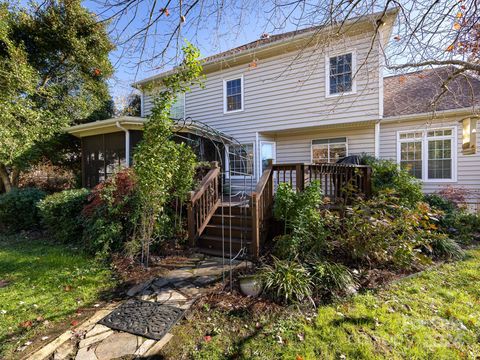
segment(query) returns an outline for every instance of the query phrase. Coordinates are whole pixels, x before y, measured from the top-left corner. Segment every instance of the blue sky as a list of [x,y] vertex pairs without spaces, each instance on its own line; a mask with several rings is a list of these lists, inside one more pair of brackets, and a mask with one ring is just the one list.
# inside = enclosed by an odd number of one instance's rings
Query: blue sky
[[[190,19],[197,18],[198,14],[196,11],[190,14],[182,28],[182,38],[187,40],[198,46],[203,57],[258,39],[269,28],[267,9],[262,9],[258,5],[256,14],[238,19],[233,16],[224,15],[219,24],[215,23],[215,18],[207,18],[200,24],[193,26],[188,23]],[[124,46],[119,39],[119,44],[116,50],[112,52],[110,58],[115,67],[115,73],[109,83],[112,96],[117,104],[134,90],[129,86],[135,81],[148,77],[172,67],[172,62],[165,64],[159,60],[148,62],[138,65],[140,51],[136,49],[132,50],[132,41]],[[111,35],[113,39],[117,38],[118,33],[124,29],[126,24],[129,24],[121,39],[125,40],[139,28],[147,17],[151,0],[145,0],[138,9],[136,17],[132,20],[131,14],[122,17],[120,22],[110,25]],[[151,55],[159,52],[166,42],[166,38],[160,35],[151,38],[147,41],[144,59],[149,59]],[[108,17],[112,12],[104,12],[104,8],[98,5],[99,0],[88,0],[83,2],[83,5],[103,18]],[[160,22],[157,28],[158,33],[168,31],[169,24]],[[169,17],[170,24],[178,15],[178,10],[172,6]],[[231,9],[231,13],[237,15],[242,13],[241,9]],[[286,31],[296,28],[288,23],[282,31]],[[175,55],[175,46],[171,46],[169,52],[171,57]]]

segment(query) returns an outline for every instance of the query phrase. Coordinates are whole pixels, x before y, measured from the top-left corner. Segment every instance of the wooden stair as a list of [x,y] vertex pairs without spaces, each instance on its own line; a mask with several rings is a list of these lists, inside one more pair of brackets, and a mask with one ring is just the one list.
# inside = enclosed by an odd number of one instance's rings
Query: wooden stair
[[246,250],[246,257],[251,253],[252,233],[252,225],[251,210],[249,206],[238,206],[226,204],[221,204],[217,209],[209,221],[203,232],[196,241],[197,251],[212,255],[220,256],[224,255],[225,257],[236,256],[243,246]]

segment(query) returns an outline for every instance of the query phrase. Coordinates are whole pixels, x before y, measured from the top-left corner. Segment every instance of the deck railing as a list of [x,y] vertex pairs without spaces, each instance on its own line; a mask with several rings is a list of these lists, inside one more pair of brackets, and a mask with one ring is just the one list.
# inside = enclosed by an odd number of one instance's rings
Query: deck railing
[[217,209],[220,203],[220,174],[221,172],[217,162],[213,162],[211,169],[202,180],[195,191],[190,192],[187,206],[188,226],[188,233],[191,246],[195,246],[196,241],[205,228]]
[[333,202],[337,202],[341,200],[345,200],[353,194],[363,194],[367,197],[371,195],[371,167],[366,165],[340,164],[277,164],[273,165],[273,173],[275,188],[281,183],[289,183],[299,191],[302,191],[306,185],[313,181],[319,181],[323,194]]
[[252,231],[252,247],[251,252],[254,257],[258,257],[260,247],[263,243],[268,232],[268,224],[273,212],[274,183],[273,182],[273,167],[270,161],[268,168],[263,173],[251,197]]

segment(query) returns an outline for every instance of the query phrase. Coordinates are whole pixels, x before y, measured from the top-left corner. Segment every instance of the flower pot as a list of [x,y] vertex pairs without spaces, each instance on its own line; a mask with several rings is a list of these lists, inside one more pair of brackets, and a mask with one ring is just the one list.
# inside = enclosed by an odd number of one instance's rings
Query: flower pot
[[256,297],[261,293],[262,289],[261,281],[255,276],[244,276],[246,277],[241,277],[239,280],[241,292],[245,295],[248,296]]

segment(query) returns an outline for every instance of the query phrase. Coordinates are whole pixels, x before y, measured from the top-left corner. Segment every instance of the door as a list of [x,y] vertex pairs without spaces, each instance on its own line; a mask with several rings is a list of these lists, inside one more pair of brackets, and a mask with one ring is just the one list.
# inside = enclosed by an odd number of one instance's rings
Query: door
[[261,141],[260,144],[260,151],[261,171],[258,177],[260,177],[264,170],[267,168],[268,164],[268,160],[272,160],[274,164],[276,160],[276,146],[275,142],[269,141]]

